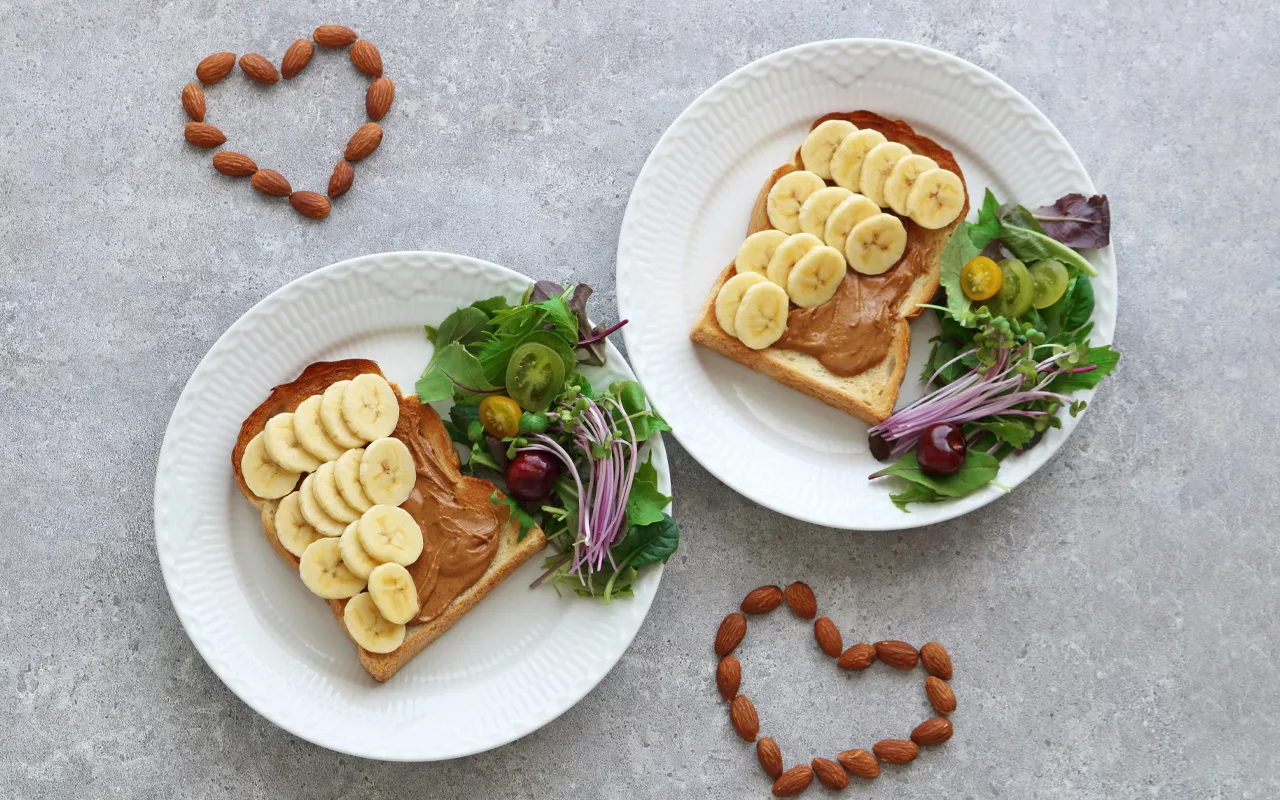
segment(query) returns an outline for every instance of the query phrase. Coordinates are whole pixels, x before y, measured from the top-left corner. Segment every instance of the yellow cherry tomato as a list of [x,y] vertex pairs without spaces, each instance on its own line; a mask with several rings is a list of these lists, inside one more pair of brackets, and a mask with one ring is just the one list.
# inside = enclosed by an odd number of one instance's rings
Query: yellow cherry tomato
[[516,436],[519,431],[519,421],[522,411],[518,403],[507,396],[496,395],[485,398],[479,406],[479,413],[481,422],[486,432],[499,439]]
[[990,258],[983,256],[977,256],[969,261],[963,268],[960,278],[961,287],[964,293],[970,300],[979,301],[986,300],[996,295],[1002,287],[1003,277],[1000,267]]

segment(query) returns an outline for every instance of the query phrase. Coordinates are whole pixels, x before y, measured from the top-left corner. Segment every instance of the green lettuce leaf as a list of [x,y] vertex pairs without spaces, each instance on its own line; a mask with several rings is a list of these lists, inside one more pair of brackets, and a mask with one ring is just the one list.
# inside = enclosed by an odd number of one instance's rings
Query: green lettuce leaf
[[1095,365],[1097,369],[1086,372],[1063,374],[1054,379],[1049,385],[1049,389],[1056,392],[1066,393],[1095,387],[1107,376],[1115,370],[1121,355],[1107,346],[1088,348],[1088,358],[1082,366]]
[[537,523],[533,516],[531,515],[513,499],[495,490],[490,497],[490,502],[496,505],[508,507],[510,514],[510,518],[516,520],[520,527],[517,541],[521,541],[531,528],[536,527]]
[[1000,230],[1000,222],[997,216],[998,202],[991,190],[987,189],[985,193],[983,205],[979,212],[978,223],[968,225],[968,235],[972,244],[978,252],[982,251],[991,240],[998,238]]
[[941,284],[946,293],[948,314],[958,322],[967,327],[973,327],[975,324],[970,301],[963,292],[960,281],[961,272],[965,264],[980,253],[982,248],[975,245],[969,234],[970,223],[960,222],[945,246],[940,256],[941,268]]
[[931,489],[938,494],[947,497],[961,497],[979,489],[997,476],[1000,462],[993,456],[981,451],[970,451],[959,471],[949,476],[934,476],[926,474],[919,466],[915,449],[903,455],[896,463],[872,475],[872,479],[887,476],[895,476]]
[[1002,223],[1000,239],[1016,257],[1027,263],[1048,259],[1057,260],[1070,267],[1074,267],[1095,278],[1098,273],[1090,262],[1074,250],[1044,234],[1024,227]]
[[495,391],[499,388],[488,381],[476,356],[470,353],[461,343],[454,341],[437,350],[426,370],[416,384],[415,389],[420,401],[424,404],[452,398],[473,398],[479,395]]
[[650,458],[638,468],[630,490],[627,505],[627,520],[630,527],[647,525],[663,520],[663,511],[672,499],[664,494],[658,489],[658,474]]
[[907,505],[911,503],[928,503],[939,502],[945,498],[929,487],[917,484],[910,484],[903,491],[890,494],[890,499],[897,508],[905,513],[910,513]]

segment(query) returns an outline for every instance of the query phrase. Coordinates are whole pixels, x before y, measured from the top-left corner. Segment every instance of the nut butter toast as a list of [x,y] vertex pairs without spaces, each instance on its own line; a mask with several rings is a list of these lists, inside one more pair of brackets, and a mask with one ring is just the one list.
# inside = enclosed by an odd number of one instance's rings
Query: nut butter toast
[[[903,258],[885,274],[871,277],[849,270],[835,297],[821,306],[803,309],[792,306],[788,315],[788,330],[776,344],[762,350],[753,350],[720,328],[715,316],[715,300],[723,284],[735,274],[734,263],[725,268],[711,287],[691,335],[692,340],[814,398],[869,423],[880,422],[892,413],[906,369],[910,351],[910,322],[922,311],[916,304],[929,302],[939,287],[941,250],[968,211],[968,200],[954,222],[942,229],[928,230],[903,217],[908,239]],[[858,128],[877,129],[888,141],[901,143],[915,153],[926,155],[964,180],[953,154],[899,120],[890,120],[868,111],[829,114],[813,122],[813,128],[830,119],[848,120]],[[766,207],[769,190],[781,177],[802,167],[798,148],[792,162],[779,167],[765,181],[750,215],[747,235],[771,228]]]
[[[415,395],[404,396],[393,382],[401,410],[393,436],[405,442],[414,458],[419,483],[404,506],[421,524],[426,544],[421,557],[409,569],[417,584],[422,608],[418,618],[407,626],[404,643],[391,653],[376,654],[357,647],[358,661],[375,680],[385,682],[452,626],[522,564],[545,547],[547,538],[536,527],[518,540],[519,527],[509,520],[507,509],[489,502],[495,488],[487,481],[462,475],[453,443],[433,408],[420,404]],[[261,499],[249,489],[241,472],[241,459],[249,442],[275,414],[293,411],[306,397],[323,392],[330,384],[366,373],[382,374],[374,361],[352,359],[311,364],[296,380],[278,387],[244,422],[231,458],[237,482],[243,496],[260,511],[265,537],[279,556],[296,571],[300,562],[278,540],[273,518],[280,501]],[[339,624],[343,624],[344,599],[327,601]]]

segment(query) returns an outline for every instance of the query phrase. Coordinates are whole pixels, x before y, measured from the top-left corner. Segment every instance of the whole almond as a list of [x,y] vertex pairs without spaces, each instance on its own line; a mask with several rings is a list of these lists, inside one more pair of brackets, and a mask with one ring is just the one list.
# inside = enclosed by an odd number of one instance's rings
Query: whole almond
[[810,766],[806,764],[800,764],[784,772],[775,782],[772,789],[772,794],[776,797],[793,797],[804,791],[812,781],[813,772]]
[[345,160],[352,162],[361,160],[371,154],[379,145],[383,136],[383,129],[377,122],[369,122],[360,127],[349,140],[344,153]]
[[860,749],[853,749],[837,754],[837,760],[848,772],[857,777],[868,780],[876,778],[880,772],[879,762],[870,752]]
[[314,54],[314,47],[310,40],[304,39],[298,39],[289,46],[282,60],[281,73],[285,79],[293,78],[298,74],[308,65]]
[[948,715],[956,710],[956,698],[948,683],[933,675],[926,677],[925,684],[926,693],[931,704],[940,715]]
[[277,197],[288,197],[292,192],[289,182],[283,175],[276,171],[268,169],[260,169],[253,174],[251,181],[253,188],[266,195]]
[[757,756],[763,770],[769,777],[776,780],[782,773],[782,757],[779,748],[774,739],[767,737],[762,737],[757,744]]
[[717,687],[720,694],[726,701],[730,701],[737,695],[741,682],[741,665],[736,657],[730,655],[721,659],[717,667],[716,676]]
[[894,764],[905,764],[915,759],[920,752],[917,746],[913,741],[898,739],[887,739],[876,743],[872,749],[876,757],[887,763]]
[[186,141],[195,146],[203,148],[209,148],[216,147],[226,142],[226,137],[217,127],[201,122],[190,122],[185,125],[184,134]]
[[901,641],[889,640],[875,643],[874,647],[879,659],[889,665],[900,669],[909,670],[916,666],[919,656],[917,651],[911,644]]
[[366,93],[366,111],[369,118],[374,121],[379,121],[386,115],[394,99],[395,90],[393,81],[385,77],[380,77],[371,83]]
[[953,670],[952,662],[948,652],[943,646],[936,642],[928,642],[920,648],[920,658],[925,669],[932,675],[947,681],[952,678]]
[[861,671],[870,667],[877,657],[875,648],[871,645],[866,643],[858,643],[850,647],[840,655],[837,665],[840,669]]
[[314,30],[313,37],[316,43],[325,47],[343,47],[351,44],[357,40],[357,34],[351,29],[345,26],[329,24],[321,26]]
[[300,214],[311,219],[323,219],[329,215],[331,208],[329,200],[323,195],[316,192],[306,191],[292,192],[289,197],[290,203]]
[[944,717],[935,717],[923,722],[914,729],[910,736],[911,740],[918,745],[925,746],[930,746],[942,744],[951,738],[953,734],[953,727],[951,722]]
[[330,198],[336,198],[348,192],[353,184],[354,170],[351,164],[345,160],[340,160],[334,169],[330,179],[327,192]]
[[759,722],[756,710],[752,702],[744,695],[738,694],[730,704],[730,719],[738,735],[747,742],[754,742],[759,732]]
[[245,155],[231,151],[222,151],[214,154],[212,160],[214,168],[220,173],[230,176],[239,177],[252,176],[257,170],[257,166],[253,160]]
[[229,52],[219,52],[211,55],[202,60],[196,67],[196,76],[200,82],[207,85],[215,83],[226,77],[234,67],[236,62],[236,54]]
[[205,95],[198,83],[189,83],[183,88],[181,96],[183,108],[191,119],[196,122],[203,122],[205,117],[206,109]]
[[826,617],[820,617],[815,621],[814,628],[815,638],[821,649],[828,655],[834,658],[839,658],[843,650],[842,637],[838,628],[833,621]]
[[378,78],[382,76],[383,66],[380,54],[376,47],[370,42],[366,40],[358,40],[352,45],[349,55],[352,62],[360,71],[371,77]]
[[849,776],[841,765],[834,761],[824,758],[814,758],[811,762],[812,770],[822,785],[833,791],[840,791],[847,787],[850,781]]
[[781,604],[783,597],[782,589],[774,584],[757,588],[748,593],[741,603],[740,608],[743,613],[754,615],[768,613],[775,609]]
[[260,54],[251,53],[241,56],[239,61],[241,69],[251,78],[262,83],[273,84],[279,81],[279,74],[273,64]]
[[817,612],[817,601],[812,589],[806,584],[802,582],[796,582],[787,586],[784,593],[788,607],[798,616],[804,619],[813,619]]
[[715,640],[715,651],[717,655],[723,657],[729,655],[742,641],[747,629],[745,617],[737,613],[731,613],[725,617],[719,627]]

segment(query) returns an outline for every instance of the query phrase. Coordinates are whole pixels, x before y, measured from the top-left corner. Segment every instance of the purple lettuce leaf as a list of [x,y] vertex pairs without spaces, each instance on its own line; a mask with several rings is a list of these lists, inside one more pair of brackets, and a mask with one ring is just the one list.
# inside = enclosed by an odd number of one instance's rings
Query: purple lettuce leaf
[[1078,193],[1072,193],[1064,196],[1050,206],[1031,209],[1033,215],[1048,236],[1074,249],[1105,248],[1110,242],[1110,211],[1106,195],[1096,195],[1088,197]]

